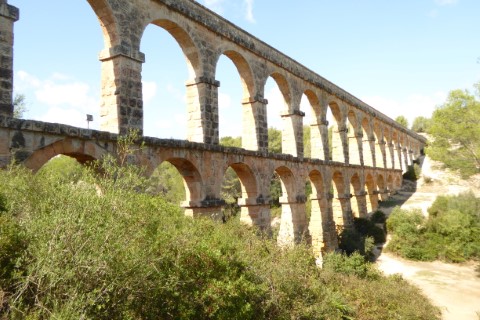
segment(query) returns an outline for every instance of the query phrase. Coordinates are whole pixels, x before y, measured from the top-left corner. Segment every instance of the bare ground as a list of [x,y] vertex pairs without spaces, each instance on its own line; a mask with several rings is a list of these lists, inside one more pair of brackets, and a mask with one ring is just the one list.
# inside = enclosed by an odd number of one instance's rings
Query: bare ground
[[[428,262],[409,261],[388,253],[382,253],[377,261],[378,268],[386,274],[398,273],[413,284],[419,287],[431,301],[441,309],[443,320],[480,320],[480,279],[475,271],[476,264],[472,262],[461,264],[449,264],[438,261]],[[415,184],[407,182],[399,193],[394,195],[386,207],[380,208],[388,215],[396,204],[404,208],[421,208],[425,215],[427,215],[427,209],[433,202],[438,195],[455,194],[470,191],[480,197],[480,177],[477,176],[468,180],[463,180],[455,174],[441,168],[440,164],[426,157],[423,162],[422,169],[422,178]]]

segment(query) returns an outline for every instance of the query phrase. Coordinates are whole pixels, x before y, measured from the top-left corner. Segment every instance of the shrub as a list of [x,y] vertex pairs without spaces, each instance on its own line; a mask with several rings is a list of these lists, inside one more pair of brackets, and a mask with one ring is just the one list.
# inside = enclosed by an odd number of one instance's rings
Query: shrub
[[[180,210],[160,197],[143,192],[140,170],[129,166],[118,167],[112,162],[98,164],[102,168],[100,176],[89,170],[83,171],[78,183],[71,183],[49,174],[41,177],[17,168],[0,172],[0,185],[8,203],[5,226],[6,244],[0,252],[13,252],[22,256],[10,256],[7,264],[16,260],[14,270],[15,282],[0,313],[0,318],[31,319],[298,319],[385,319],[398,318],[439,319],[439,313],[412,287],[395,279],[381,277],[355,253],[352,257],[342,257],[325,270],[319,269],[309,248],[303,245],[284,250],[267,237],[258,237],[255,229],[247,227],[235,220],[222,224],[206,219],[192,219],[184,217]],[[17,235],[29,242],[15,241]],[[0,281],[9,280],[3,273]],[[101,190],[101,194],[97,193],[97,185]]]
[[375,225],[375,223],[370,220],[362,218],[355,218],[354,221],[354,226],[357,231],[364,237],[365,237],[369,236],[373,238],[375,244],[382,243],[384,243],[386,240],[385,232],[379,227]]
[[386,222],[386,217],[385,213],[380,210],[377,210],[371,215],[370,220],[371,221],[374,223],[378,223],[383,224]]
[[379,278],[379,272],[374,267],[371,263],[365,261],[364,257],[357,252],[352,253],[354,254],[348,255],[336,253],[329,253],[324,256],[323,267],[325,270],[329,270],[347,275],[354,275],[360,278]]
[[480,258],[480,240],[478,236],[480,234],[479,201],[473,194],[462,194],[457,196],[439,196],[428,210],[430,215],[427,220],[419,212],[403,210],[395,208],[387,221],[387,228],[393,235],[387,249],[410,259],[419,260],[430,260],[439,259],[451,262],[461,262],[471,258]]
[[407,172],[403,174],[403,178],[407,180],[413,181],[417,181],[420,178],[421,174],[421,167],[416,163],[414,163],[413,166],[408,166],[407,171]]

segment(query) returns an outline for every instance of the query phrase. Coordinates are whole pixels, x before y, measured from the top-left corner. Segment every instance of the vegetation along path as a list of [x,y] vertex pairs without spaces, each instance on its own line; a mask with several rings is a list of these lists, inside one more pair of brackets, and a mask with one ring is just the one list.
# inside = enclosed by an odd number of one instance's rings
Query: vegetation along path
[[[480,319],[480,277],[475,271],[475,263],[451,264],[438,261],[430,262],[412,261],[404,259],[390,253],[382,253],[377,262],[380,269],[387,274],[400,274],[406,279],[420,288],[434,304],[441,308],[443,319],[448,320],[475,320]],[[457,194],[462,192],[471,191],[478,196],[480,192],[480,185],[478,177],[474,177],[468,180],[463,180],[447,170],[440,169],[439,163],[433,161],[426,157],[422,167],[422,176],[416,185],[415,193],[412,185],[406,184],[387,207],[380,208],[385,212],[389,212],[393,208],[392,204],[401,204],[401,208],[422,208],[423,212],[432,204],[437,195]]]

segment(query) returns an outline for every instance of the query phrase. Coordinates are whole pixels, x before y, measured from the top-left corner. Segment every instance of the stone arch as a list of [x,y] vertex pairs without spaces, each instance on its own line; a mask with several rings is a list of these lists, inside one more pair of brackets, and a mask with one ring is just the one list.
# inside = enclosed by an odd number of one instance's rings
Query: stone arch
[[287,246],[300,242],[303,237],[306,230],[305,199],[298,199],[296,192],[296,179],[292,171],[288,168],[284,166],[280,166],[275,169],[275,172],[279,175],[282,189],[282,197],[280,198],[280,202],[282,209],[280,227],[277,241],[280,245]]
[[326,196],[324,183],[322,173],[315,169],[309,173],[308,180],[310,181],[312,189],[312,194],[310,195],[311,205],[311,213],[308,230],[311,237],[311,242],[312,248],[316,257],[320,257],[322,253],[329,248],[333,248],[330,232],[331,223],[333,222],[329,215],[328,204],[328,199]]
[[346,188],[345,177],[341,171],[335,170],[332,175],[333,187],[332,213],[335,224],[336,224],[337,232],[341,232],[342,229],[351,226],[351,220],[349,207],[350,195],[346,192]]
[[99,21],[103,34],[105,48],[110,48],[116,45],[120,45],[121,40],[119,35],[118,24],[108,1],[106,0],[86,0],[90,5],[92,9],[95,13]]
[[197,75],[200,74],[202,66],[201,63],[201,55],[199,50],[194,41],[194,37],[187,33],[187,31],[178,24],[170,19],[163,18],[159,18],[154,20],[150,23],[157,26],[167,31],[176,41],[182,50],[184,54],[186,61],[190,79],[194,80]]
[[[281,153],[297,155],[297,151],[296,141],[291,139],[292,137],[285,139],[286,133],[290,133],[294,132],[294,127],[291,125],[287,125],[288,123],[286,119],[289,115],[288,114],[291,107],[291,93],[290,86],[286,77],[280,73],[275,71],[264,79],[261,91],[264,92],[266,87],[270,85],[268,83],[270,79],[273,79],[274,84],[280,93],[281,101],[275,101],[280,105],[272,104],[272,99],[268,100],[270,97],[266,95],[265,103],[268,103],[266,107],[266,113],[267,117],[266,122],[268,122],[268,127],[275,127],[279,124],[280,128],[275,128],[281,131]],[[271,144],[268,147],[268,151],[273,152],[278,152],[278,150],[273,149]],[[267,131],[267,137],[272,133]],[[271,113],[275,110],[275,114]],[[273,121],[276,124],[272,125]]]
[[60,140],[42,148],[35,150],[24,162],[25,166],[35,172],[37,172],[44,164],[57,155],[65,155],[76,159],[79,163],[84,164],[101,158],[107,151],[91,141],[75,140],[67,138],[67,139]]
[[222,54],[229,58],[233,62],[239,73],[242,85],[243,95],[242,99],[246,100],[251,98],[255,96],[256,88],[252,70],[249,63],[243,56],[243,55],[234,50],[230,50],[225,50]]
[[367,212],[372,212],[378,209],[378,194],[375,185],[376,185],[375,181],[373,177],[370,173],[368,173],[365,178],[365,184],[366,198]]
[[389,169],[393,169],[394,167],[393,154],[393,146],[392,141],[391,130],[389,126],[385,126],[384,131],[385,148],[386,162],[386,168]]
[[256,199],[258,195],[258,191],[257,182],[255,175],[249,166],[244,163],[238,162],[240,163],[233,163],[229,166],[234,170],[240,180],[242,192],[242,199]]
[[383,175],[381,174],[377,174],[377,181],[376,179],[378,193],[380,194],[380,200],[382,201],[386,200],[387,197],[385,193],[386,186],[385,183],[385,179]]
[[331,142],[331,148],[329,148],[330,159],[333,161],[345,162],[346,161],[345,157],[344,142],[346,139],[345,135],[346,131],[344,115],[341,107],[337,101],[333,100],[328,102],[327,112],[328,114],[328,109],[331,113],[332,119],[327,119],[332,121],[334,123],[329,123],[328,136],[329,134],[329,145]]
[[361,126],[362,128],[363,138],[362,136],[363,142],[362,154],[363,156],[363,165],[366,166],[373,167],[374,165],[375,145],[375,141],[374,136],[372,132],[371,125],[368,117],[366,115],[362,120]]
[[373,130],[375,137],[375,166],[378,168],[385,168],[384,159],[384,145],[383,134],[382,123],[378,121],[374,121],[374,130]]
[[185,189],[186,199],[182,206],[186,208],[186,215],[195,216],[194,208],[201,207],[201,202],[205,200],[205,196],[203,193],[203,180],[201,175],[199,171],[194,164],[185,158],[170,157],[163,160],[172,164],[178,171],[182,177]]
[[326,159],[325,154],[328,153],[328,129],[324,122],[326,122],[324,112],[320,101],[317,95],[314,91],[308,89],[304,91],[304,94],[307,98],[310,104],[311,108],[311,122],[309,123],[310,129],[310,158],[314,158],[324,160]]
[[350,194],[353,196],[350,200],[352,213],[354,217],[365,217],[366,215],[365,204],[362,198],[363,194],[362,193],[362,186],[360,178],[358,173],[354,173],[350,180]]
[[349,160],[349,164],[354,164],[361,165],[361,158],[360,154],[361,150],[360,144],[362,140],[363,133],[358,131],[359,126],[358,125],[359,123],[357,119],[357,116],[354,110],[350,109],[347,114],[348,124],[347,132],[348,154]]
[[283,97],[285,104],[284,108],[285,107],[288,111],[291,107],[291,93],[290,86],[288,82],[288,81],[284,75],[278,72],[274,72],[270,74],[270,77],[272,77],[276,83]]
[[394,190],[395,189],[394,182],[392,174],[389,174],[387,178],[387,188],[389,193],[391,194]]
[[[221,59],[224,55],[226,60],[232,62],[239,76],[241,89],[241,98],[238,94],[240,91],[235,90],[235,92],[229,91],[228,94],[235,97],[235,100],[241,99],[238,101],[233,101],[233,109],[224,113],[224,110],[220,104],[221,98],[218,99],[219,105],[218,111],[219,117],[219,131],[220,135],[225,136],[225,130],[231,131],[235,128],[235,133],[231,132],[226,136],[242,136],[242,147],[248,150],[260,150],[262,145],[261,137],[258,133],[266,129],[262,128],[264,124],[264,120],[259,118],[258,108],[264,108],[265,106],[255,99],[255,93],[257,90],[252,70],[250,65],[243,55],[234,50],[226,49],[217,58],[215,66],[215,78],[220,80],[221,84],[233,84],[234,79],[226,78],[227,71],[219,70],[219,62],[221,65]],[[224,63],[221,67],[226,67],[231,73],[235,71]],[[218,96],[225,92],[222,91],[223,85],[220,85]],[[236,124],[231,124],[233,120]],[[234,84],[237,86],[238,82]]]

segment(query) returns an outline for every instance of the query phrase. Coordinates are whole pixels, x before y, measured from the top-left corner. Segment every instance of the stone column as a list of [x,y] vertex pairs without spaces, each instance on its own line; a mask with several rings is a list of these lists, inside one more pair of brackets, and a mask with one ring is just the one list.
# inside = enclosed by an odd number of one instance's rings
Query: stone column
[[319,123],[310,125],[311,145],[311,159],[329,160],[328,139],[328,121],[324,120]]
[[371,153],[374,152],[371,145],[372,145],[372,141],[374,142],[376,140],[371,140],[367,136],[367,140],[363,140],[363,153],[362,151],[363,157],[363,164],[364,166],[373,167],[374,165],[374,154]]
[[367,212],[373,212],[377,210],[378,206],[378,192],[379,191],[375,190],[370,193],[368,193],[366,194]]
[[143,103],[141,73],[145,57],[143,53],[134,50],[126,46],[120,45],[102,51],[100,55],[100,61],[102,61],[102,100],[100,110],[101,123],[100,126],[102,130],[122,134],[126,134],[129,129],[137,129],[143,136]]
[[184,201],[181,205],[185,210],[185,215],[189,217],[195,218],[204,217],[211,218],[215,220],[221,221],[223,216],[222,213],[222,207],[225,205],[225,201],[221,199],[208,199],[210,200],[196,201]]
[[398,143],[396,144],[395,145],[394,154],[395,154],[398,160],[398,167],[395,168],[397,169],[404,169],[404,164],[402,160],[402,149],[399,143]]
[[388,150],[388,152],[386,152],[386,167],[389,169],[394,169],[395,167],[393,153],[394,155],[393,147],[394,147],[392,143],[391,142],[386,144],[386,150]]
[[382,140],[378,142],[378,148],[380,149],[381,161],[381,168],[386,168],[386,163],[387,159],[386,152],[386,141],[384,140]]
[[270,214],[270,207],[268,203],[259,203],[256,198],[238,198],[238,204],[241,209],[241,213],[240,220],[247,225],[256,226],[260,228],[261,231],[270,232],[271,215]]
[[188,115],[187,120],[188,125],[187,132],[187,140],[196,142],[219,145],[218,89],[220,82],[212,78],[203,76],[187,83],[187,111]]
[[348,137],[349,151],[349,164],[353,164],[360,165],[361,163],[361,157],[363,146],[362,141],[363,133],[360,132],[355,135],[353,135]]
[[242,146],[244,149],[258,151],[268,151],[268,128],[266,107],[269,102],[258,95],[255,99],[242,102],[243,107],[242,140]]
[[292,114],[282,114],[281,116],[283,121],[282,142],[282,153],[286,154],[290,154],[296,157],[303,159],[303,118],[305,115],[305,113],[299,110],[293,110]]
[[311,203],[311,215],[308,229],[311,239],[311,244],[315,257],[320,258],[323,252],[333,251],[338,248],[338,241],[335,228],[335,224],[332,218],[329,203],[330,198],[331,200],[331,194],[328,193],[324,194],[310,195]]
[[413,165],[415,159],[416,159],[413,149],[409,149],[408,151],[409,155],[409,163]]
[[343,125],[342,127],[334,126],[332,132],[332,160],[334,161],[346,163],[348,160],[348,144],[347,140],[348,128]]
[[358,208],[358,216],[361,218],[366,218],[368,214],[367,209],[367,202],[366,198],[367,194],[365,191],[362,191],[354,195],[354,199],[356,199],[356,201]]
[[279,200],[282,208],[280,228],[277,240],[278,244],[282,246],[291,246],[295,244],[300,242],[306,236],[306,231],[308,231],[306,218],[305,211],[305,201],[298,202],[298,201],[288,199],[287,197],[281,197]]
[[8,4],[6,0],[0,0],[0,115],[11,117],[13,116],[13,63],[14,55],[13,57],[14,34],[14,24],[19,18],[19,12],[18,8]]
[[341,232],[344,229],[349,229],[353,227],[353,214],[351,208],[350,200],[352,196],[351,194],[341,194],[336,197],[332,203],[333,216],[337,227],[337,231]]

